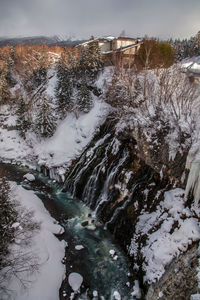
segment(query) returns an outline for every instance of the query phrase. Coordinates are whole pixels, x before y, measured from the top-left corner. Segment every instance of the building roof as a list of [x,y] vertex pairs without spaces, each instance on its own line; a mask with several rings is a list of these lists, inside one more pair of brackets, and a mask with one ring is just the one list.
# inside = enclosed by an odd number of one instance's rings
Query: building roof
[[141,40],[137,38],[123,37],[118,37],[109,36],[105,37],[101,37],[90,40],[87,41],[76,46],[83,46],[88,44],[94,41],[109,42],[113,41],[114,40],[125,40],[125,41],[129,40],[133,41],[137,40]]
[[121,40],[133,40],[134,41],[138,39],[136,38],[125,37],[119,36],[121,37],[117,37],[116,39]]
[[126,50],[129,49],[136,47],[142,43],[140,41],[139,43],[135,43],[127,46],[121,47],[117,49],[115,50],[117,51],[121,51],[119,52],[124,51]]

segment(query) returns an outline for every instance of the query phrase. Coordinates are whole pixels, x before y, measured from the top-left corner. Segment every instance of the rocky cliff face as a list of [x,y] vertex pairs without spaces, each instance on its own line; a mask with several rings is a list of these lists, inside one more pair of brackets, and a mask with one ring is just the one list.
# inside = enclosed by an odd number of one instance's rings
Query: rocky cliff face
[[148,135],[144,133],[140,127],[136,129],[132,132],[133,137],[137,142],[138,149],[137,154],[145,163],[153,168],[156,172],[160,173],[176,183],[176,185],[180,186],[184,188],[185,186],[188,173],[185,171],[185,167],[188,153],[191,145],[190,142],[186,143],[187,139],[189,140],[190,136],[187,136],[186,133],[180,133],[178,145],[180,146],[175,153],[173,157],[170,157],[170,146],[166,139],[169,133],[169,129],[167,125],[163,124],[160,129],[161,130],[156,130],[155,134],[152,134],[150,139]]
[[151,285],[148,291],[146,296],[146,300],[154,300],[158,299],[169,300],[190,300],[190,295],[198,293],[197,271],[199,254],[198,249],[198,244],[194,244],[188,251],[182,254],[177,258],[173,260],[173,261],[168,267],[163,277],[155,284]]

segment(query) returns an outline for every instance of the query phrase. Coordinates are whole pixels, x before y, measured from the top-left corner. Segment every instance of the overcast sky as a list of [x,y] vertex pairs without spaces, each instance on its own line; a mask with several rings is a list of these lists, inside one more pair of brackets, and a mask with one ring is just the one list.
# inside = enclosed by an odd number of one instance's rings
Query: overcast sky
[[126,34],[134,37],[147,35],[161,38],[178,37],[182,38],[189,37],[196,34],[200,29],[200,0],[0,0],[0,36],[5,36],[9,37],[18,36],[46,35],[51,36],[56,34],[64,38],[89,38],[91,35],[98,36],[112,35],[117,36],[124,30]]

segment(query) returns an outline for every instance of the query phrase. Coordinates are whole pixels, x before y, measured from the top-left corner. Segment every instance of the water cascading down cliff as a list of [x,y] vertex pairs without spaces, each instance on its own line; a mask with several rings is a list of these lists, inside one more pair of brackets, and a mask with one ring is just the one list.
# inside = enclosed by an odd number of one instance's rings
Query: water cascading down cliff
[[[128,133],[125,137],[124,133],[116,135],[114,122],[108,119],[100,128],[100,129],[81,157],[74,161],[71,168],[67,172],[64,186],[64,190],[71,192],[74,197],[82,200],[94,210],[98,218],[103,221],[106,226],[115,236],[122,246],[126,249],[129,244],[134,232],[134,228],[136,220],[144,206],[145,205],[149,206],[150,211],[157,202],[151,200],[161,186],[167,185],[165,181],[161,181],[159,175],[141,159],[137,156],[137,145],[135,140]],[[144,191],[148,186],[151,191],[151,199],[145,195]]]

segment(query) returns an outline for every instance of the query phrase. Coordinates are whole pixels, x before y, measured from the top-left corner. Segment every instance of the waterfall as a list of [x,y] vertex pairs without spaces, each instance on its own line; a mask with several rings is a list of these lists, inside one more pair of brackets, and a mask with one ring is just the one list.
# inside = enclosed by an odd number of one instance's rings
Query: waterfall
[[[115,228],[124,227],[129,226],[130,214],[139,194],[142,196],[142,188],[140,184],[146,185],[146,182],[151,181],[152,177],[152,169],[148,166],[138,157],[137,152],[136,142],[129,137],[122,135],[116,135],[114,126],[106,127],[105,125],[104,130],[100,130],[82,154],[81,157],[74,161],[66,176],[63,191],[69,191],[73,196],[73,198],[77,198],[81,200],[89,206],[93,210],[94,214],[108,226],[111,232],[115,232]],[[127,232],[127,241],[131,233]]]
[[125,211],[129,204],[132,200],[132,198],[134,194],[134,192],[140,183],[141,184],[142,182],[146,182],[146,180],[151,178],[152,176],[151,172],[147,172],[143,177],[138,179],[134,184],[131,189],[129,193],[129,197],[127,197],[127,200],[123,202],[121,206],[117,207],[112,216],[110,220],[106,222],[105,226],[107,227],[115,223],[120,214],[124,212],[122,211]]
[[74,167],[66,178],[65,183],[65,189],[70,191],[72,193],[73,197],[77,197],[82,199],[83,201],[83,188],[85,184],[86,184],[88,180],[88,175],[90,179],[91,177],[91,173],[93,168],[97,168],[96,164],[101,161],[101,157],[99,154],[100,150],[102,147],[106,147],[109,143],[110,139],[110,134],[108,134],[98,140],[98,142],[93,145],[83,153],[78,162],[77,161]]
[[129,154],[129,152],[126,148],[123,152],[121,159],[113,161],[113,162],[110,168],[108,169],[107,174],[107,178],[104,184],[102,192],[99,198],[96,203],[96,208],[95,212],[98,214],[99,211],[103,205],[103,204],[109,200],[109,191],[111,186],[114,185],[116,176],[119,171],[120,171],[120,167],[122,167],[124,162],[125,162]]

